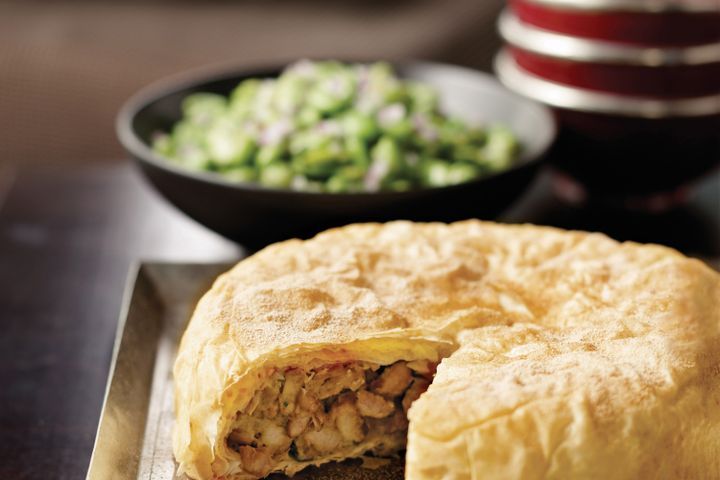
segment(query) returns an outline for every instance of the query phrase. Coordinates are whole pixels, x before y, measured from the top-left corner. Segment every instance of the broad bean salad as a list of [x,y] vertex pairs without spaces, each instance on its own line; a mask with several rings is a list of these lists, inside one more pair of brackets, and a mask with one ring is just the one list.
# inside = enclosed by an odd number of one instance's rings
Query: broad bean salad
[[228,97],[211,93],[193,93],[182,102],[183,118],[167,133],[157,133],[153,141],[154,152],[190,170],[214,172],[231,181],[254,182],[267,187],[331,193],[393,191],[458,184],[507,168],[513,163],[519,149],[518,141],[511,131],[500,125],[474,126],[439,111],[438,93],[431,85],[399,78],[388,63],[350,65],[332,61],[312,62],[305,60],[288,66],[279,77],[271,79],[249,79],[241,82]]

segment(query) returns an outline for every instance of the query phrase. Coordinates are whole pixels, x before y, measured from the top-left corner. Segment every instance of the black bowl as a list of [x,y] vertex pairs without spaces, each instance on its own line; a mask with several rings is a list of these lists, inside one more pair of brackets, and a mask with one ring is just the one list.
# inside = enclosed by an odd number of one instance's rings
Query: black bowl
[[499,122],[506,125],[518,135],[523,147],[521,157],[510,169],[460,185],[402,192],[335,194],[302,192],[266,188],[258,185],[233,183],[211,173],[188,171],[153,153],[149,146],[153,133],[168,130],[181,116],[180,103],[189,93],[201,91],[227,94],[242,80],[253,77],[275,77],[281,72],[283,66],[215,72],[202,72],[160,82],[139,92],[123,106],[117,119],[117,133],[123,146],[136,161],[152,184],[175,206],[203,225],[244,245],[254,248],[292,237],[306,238],[329,227],[357,222],[405,219],[420,221],[451,221],[473,217],[492,218],[503,210],[524,191],[534,176],[542,158],[552,144],[556,134],[554,119],[547,108],[509,92],[490,76],[470,69],[434,63],[413,61],[393,64],[399,76],[429,83],[439,89],[443,111],[471,121]]

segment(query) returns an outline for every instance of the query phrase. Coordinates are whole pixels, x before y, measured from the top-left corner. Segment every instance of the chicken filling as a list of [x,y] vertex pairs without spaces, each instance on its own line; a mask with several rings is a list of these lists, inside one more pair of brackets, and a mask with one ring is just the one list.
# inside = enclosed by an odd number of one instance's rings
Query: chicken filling
[[312,462],[318,459],[330,457],[337,458],[365,453],[387,455],[404,448],[407,434],[407,412],[410,406],[428,387],[435,372],[436,363],[421,360],[409,362],[401,361],[385,366],[364,362],[352,362],[333,364],[310,370],[294,367],[270,370],[264,388],[257,391],[247,408],[237,414],[232,430],[227,439],[227,446],[238,453],[243,470],[254,475],[263,476],[289,462]]

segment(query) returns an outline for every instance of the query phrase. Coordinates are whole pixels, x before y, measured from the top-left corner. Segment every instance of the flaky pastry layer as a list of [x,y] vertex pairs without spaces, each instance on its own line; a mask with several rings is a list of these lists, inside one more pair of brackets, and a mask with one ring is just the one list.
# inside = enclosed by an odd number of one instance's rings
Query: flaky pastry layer
[[195,479],[252,478],[227,476],[237,470],[237,454],[226,441],[242,411],[266,380],[261,372],[300,366],[307,369],[345,362],[365,362],[384,366],[416,360],[440,361],[433,383],[409,408],[406,473],[408,479],[679,478],[720,479],[720,276],[702,264],[665,247],[616,242],[602,235],[532,226],[468,221],[448,225],[401,223],[355,225],[328,231],[308,241],[293,240],[273,245],[243,261],[220,278],[200,302],[184,336],[175,367],[177,418],[173,449],[182,469]]

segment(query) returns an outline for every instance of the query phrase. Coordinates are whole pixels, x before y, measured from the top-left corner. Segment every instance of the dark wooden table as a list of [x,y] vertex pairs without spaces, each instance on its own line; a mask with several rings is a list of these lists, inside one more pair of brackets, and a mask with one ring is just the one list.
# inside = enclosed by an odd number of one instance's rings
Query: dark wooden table
[[[139,259],[197,261],[231,260],[242,255],[243,250],[182,216],[156,196],[127,163],[77,169],[20,171],[0,168],[0,479],[83,479],[88,465],[104,391],[125,278],[130,264]],[[542,175],[530,190],[501,220],[537,223],[604,231],[617,238],[663,243],[711,260],[720,257],[720,173],[705,179],[686,206],[660,216],[614,211],[601,208],[574,208],[563,205],[550,195],[548,175]]]

